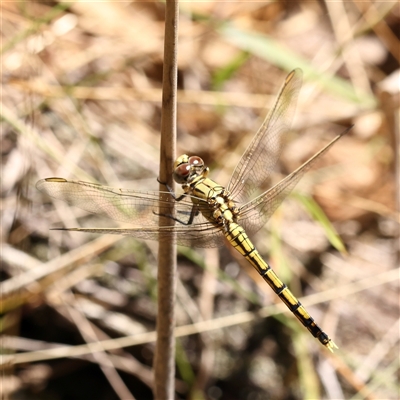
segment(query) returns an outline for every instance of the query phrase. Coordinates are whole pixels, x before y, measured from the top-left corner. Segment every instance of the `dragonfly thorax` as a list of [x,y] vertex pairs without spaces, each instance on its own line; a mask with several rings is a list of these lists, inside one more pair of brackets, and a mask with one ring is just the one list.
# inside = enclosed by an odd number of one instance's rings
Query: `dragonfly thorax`
[[209,169],[205,167],[204,162],[200,157],[196,156],[189,156],[185,154],[179,157],[178,157],[174,164],[174,168],[173,177],[176,182],[180,184],[189,184],[193,182],[196,178],[203,177],[207,177]]

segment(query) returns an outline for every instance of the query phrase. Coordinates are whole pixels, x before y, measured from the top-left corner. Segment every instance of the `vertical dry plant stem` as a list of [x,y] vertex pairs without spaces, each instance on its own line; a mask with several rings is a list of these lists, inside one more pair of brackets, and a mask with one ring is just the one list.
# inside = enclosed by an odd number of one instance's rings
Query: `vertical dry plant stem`
[[[175,350],[174,328],[175,322],[174,311],[176,280],[176,248],[172,237],[170,241],[163,240],[159,243],[158,280],[158,303],[157,326],[157,337],[154,364],[155,377],[154,394],[156,400],[174,400]],[[172,173],[172,168],[175,157],[176,131],[177,69],[178,16],[178,1],[167,0],[166,5],[163,80],[162,114],[161,129],[160,168],[159,178],[160,182],[167,183],[173,188]],[[173,220],[165,217],[160,217],[160,227],[173,224]],[[166,191],[165,186],[160,184],[160,191]]]

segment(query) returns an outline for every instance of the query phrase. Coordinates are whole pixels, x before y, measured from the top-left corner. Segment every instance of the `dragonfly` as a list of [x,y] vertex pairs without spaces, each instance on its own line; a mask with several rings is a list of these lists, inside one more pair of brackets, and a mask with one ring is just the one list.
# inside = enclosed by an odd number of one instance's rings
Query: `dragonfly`
[[[337,346],[332,340],[317,324],[306,309],[281,280],[266,261],[262,258],[249,237],[260,230],[305,173],[315,162],[321,156],[351,128],[344,131],[303,164],[275,185],[267,189],[271,173],[279,158],[285,137],[290,128],[302,82],[302,73],[300,69],[295,69],[286,77],[275,102],[235,169],[226,188],[209,177],[209,169],[199,156],[181,155],[174,163],[173,179],[182,186],[183,194],[179,197],[166,185],[166,191],[141,191],[116,188],[80,181],[74,181],[61,178],[49,178],[38,181],[36,187],[41,191],[56,199],[60,199],[91,213],[101,214],[118,221],[133,224],[128,228],[59,228],[63,230],[105,234],[118,234],[160,241],[169,239],[182,246],[205,248],[222,246],[227,243],[245,257],[289,309],[318,341],[332,352]],[[172,223],[166,226],[159,226],[159,216],[168,217]]]

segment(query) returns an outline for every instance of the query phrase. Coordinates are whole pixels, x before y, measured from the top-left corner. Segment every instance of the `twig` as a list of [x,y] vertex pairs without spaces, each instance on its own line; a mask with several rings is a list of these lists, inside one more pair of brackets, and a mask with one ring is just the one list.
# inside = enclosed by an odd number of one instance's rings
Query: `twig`
[[[80,333],[90,348],[92,349],[93,343],[101,343],[91,323],[87,319],[82,311],[78,309],[73,294],[70,292],[60,294],[60,299],[64,304],[56,307],[58,312],[75,324]],[[92,354],[109,383],[117,395],[122,400],[135,400],[135,398],[130,392],[128,388],[117,371],[113,363],[108,354],[104,349],[99,351],[97,348],[93,350]],[[70,304],[75,304],[75,307],[70,306]]]
[[[176,283],[176,249],[173,238],[167,241],[162,240],[159,244],[158,279],[158,304],[157,327],[157,339],[154,363],[155,381],[155,398],[168,400],[174,398],[175,352],[175,344],[174,329],[175,321],[174,310]],[[177,68],[178,17],[178,1],[167,0],[166,4],[163,83],[160,161],[160,181],[173,187],[172,176],[172,167],[175,157],[176,129]],[[160,227],[171,225],[172,219],[160,216]],[[160,190],[165,191],[165,186],[160,184]]]
[[[250,322],[256,319],[263,318],[282,313],[290,313],[286,306],[282,303],[265,306],[257,312],[246,311],[221,317],[216,319],[205,321],[201,321],[188,325],[178,327],[175,332],[175,337],[182,337],[194,334],[231,327],[236,325]],[[397,282],[400,271],[400,267],[388,271],[337,287],[315,294],[300,298],[298,299],[306,306],[310,306],[325,301],[329,301],[365,290],[391,282]],[[11,362],[15,365],[25,363],[67,357],[74,357],[92,353],[86,344],[85,345],[67,346],[43,350],[38,352],[22,353],[9,356],[4,354],[0,360],[0,368]],[[138,345],[155,341],[156,336],[156,332],[146,332],[102,341],[101,346],[94,342],[91,346],[98,346],[99,351],[104,350],[110,351],[111,350]],[[7,349],[7,344],[5,341],[2,346]]]
[[[117,236],[113,237],[109,236],[102,236],[82,246],[51,260],[48,262],[8,279],[0,284],[0,291],[1,295],[0,302],[0,312],[5,312],[26,303],[32,296],[40,294],[44,290],[58,278],[65,275],[69,271],[75,268],[85,261],[91,259],[121,239],[121,237]],[[6,250],[2,255],[3,257],[15,256],[15,252],[10,252],[8,246],[3,246]]]

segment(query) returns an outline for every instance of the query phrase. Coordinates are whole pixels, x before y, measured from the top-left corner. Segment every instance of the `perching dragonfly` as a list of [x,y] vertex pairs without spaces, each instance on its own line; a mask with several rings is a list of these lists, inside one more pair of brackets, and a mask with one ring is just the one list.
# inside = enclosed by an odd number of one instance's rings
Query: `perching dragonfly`
[[[284,134],[289,130],[302,80],[301,70],[296,69],[287,76],[274,105],[236,167],[226,188],[208,178],[209,170],[199,156],[182,155],[175,161],[173,179],[182,186],[184,194],[177,198],[168,187],[165,192],[152,191],[145,192],[115,188],[79,181],[71,181],[61,178],[50,178],[39,180],[36,186],[42,192],[92,213],[103,214],[115,220],[134,224],[132,228],[70,228],[66,230],[95,233],[127,235],[142,239],[162,240],[172,236],[177,244],[193,247],[219,247],[227,240],[240,254],[246,258],[290,310],[311,333],[316,338],[331,351],[337,347],[331,339],[314,321],[310,315],[288,288],[278,277],[267,262],[263,260],[247,235],[258,231],[266,222],[304,174],[347,130],[335,138],[311,158],[284,179],[269,189],[259,194],[260,189],[264,190],[272,170],[279,158]],[[159,227],[159,215],[170,217],[172,224],[168,226]]]

